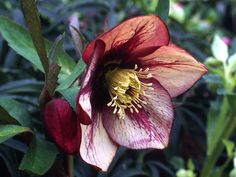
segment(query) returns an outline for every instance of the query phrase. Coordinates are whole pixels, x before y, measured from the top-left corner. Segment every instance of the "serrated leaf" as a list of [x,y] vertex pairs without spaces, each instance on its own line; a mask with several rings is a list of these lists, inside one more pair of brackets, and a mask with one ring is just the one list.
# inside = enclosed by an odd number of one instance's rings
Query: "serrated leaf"
[[14,136],[21,133],[25,132],[29,132],[30,130],[31,129],[27,127],[23,127],[18,125],[0,125],[0,143],[1,143]]
[[213,41],[212,46],[211,44],[211,49],[214,57],[219,60],[223,62],[223,63],[226,62],[226,61],[228,57],[228,47],[221,38],[217,35],[215,35]]
[[82,59],[77,63],[77,64],[73,71],[67,78],[62,81],[61,82],[59,86],[58,86],[56,90],[59,91],[59,90],[63,90],[69,88],[78,77],[84,70],[86,65],[85,64]]
[[31,121],[30,116],[28,112],[22,104],[12,99],[4,98],[0,98],[0,122],[3,123],[14,123],[19,124],[25,126],[30,126]]
[[167,20],[167,19],[169,15],[169,0],[159,0],[158,2],[157,11],[157,15],[159,15],[163,20]]
[[24,156],[19,167],[20,170],[24,170],[37,175],[42,175],[46,173],[50,168],[53,164],[55,160],[58,153],[56,146],[44,140],[38,138],[34,138],[31,143],[28,150]]
[[37,67],[40,71],[44,72],[42,65],[36,51],[32,42],[32,40],[27,30],[22,27],[14,22],[5,17],[0,17],[0,31],[3,37],[8,43],[8,45],[12,48],[19,54],[25,58]]
[[[32,40],[29,34],[28,30],[17,24],[13,21],[5,17],[0,17],[0,32],[5,40],[7,41],[9,46],[13,49],[20,55],[33,64],[37,68],[41,71],[44,72],[43,68],[35,48],[34,47]],[[71,74],[71,73],[75,66],[75,62],[73,60],[68,54],[61,50],[58,55],[58,62],[61,67],[62,67],[61,71],[62,73]],[[49,49],[51,48],[52,44],[51,42],[45,39],[46,49],[48,55],[49,53]]]

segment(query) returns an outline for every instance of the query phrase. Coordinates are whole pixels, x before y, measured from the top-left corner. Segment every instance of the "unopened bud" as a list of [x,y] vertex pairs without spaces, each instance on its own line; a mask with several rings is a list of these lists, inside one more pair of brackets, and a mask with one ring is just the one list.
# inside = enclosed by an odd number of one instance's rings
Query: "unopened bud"
[[44,119],[44,123],[46,131],[46,132],[50,138],[52,138],[55,143],[56,143],[58,147],[66,153],[71,154],[78,153],[79,151],[81,139],[81,129],[80,124],[77,120],[76,114],[75,113],[66,100],[62,99],[53,99],[53,100],[47,103],[46,105]]

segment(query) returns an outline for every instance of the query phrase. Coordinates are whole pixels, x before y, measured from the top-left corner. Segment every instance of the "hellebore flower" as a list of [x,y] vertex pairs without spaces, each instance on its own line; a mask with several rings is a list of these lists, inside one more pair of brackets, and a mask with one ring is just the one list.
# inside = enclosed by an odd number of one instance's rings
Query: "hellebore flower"
[[77,118],[75,113],[66,100],[62,99],[53,99],[53,100],[47,103],[45,108],[44,123],[46,131],[49,137],[53,139],[53,140],[57,145],[60,149],[69,154],[74,154],[79,152],[81,139],[81,129],[80,124],[77,123]]
[[116,152],[118,144],[132,149],[155,148],[161,149],[167,146],[173,119],[173,109],[171,98],[176,97],[191,87],[207,70],[205,66],[198,62],[189,54],[184,50],[170,43],[168,29],[162,20],[158,16],[151,15],[132,18],[120,24],[109,31],[99,36],[87,46],[83,53],[83,59],[88,65],[84,80],[81,85],[81,89],[77,96],[77,116],[81,123],[86,125],[82,125],[82,135],[80,153],[82,157],[86,162],[98,167],[102,170],[106,171]]

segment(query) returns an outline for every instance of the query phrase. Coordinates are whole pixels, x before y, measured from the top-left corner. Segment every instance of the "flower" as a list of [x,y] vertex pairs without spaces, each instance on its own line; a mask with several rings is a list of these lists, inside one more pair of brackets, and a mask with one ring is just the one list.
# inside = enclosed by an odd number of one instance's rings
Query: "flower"
[[184,50],[170,43],[169,35],[167,27],[163,21],[157,16],[151,15],[132,18],[120,24],[109,31],[99,36],[87,46],[83,53],[83,59],[88,65],[84,79],[81,85],[81,89],[77,96],[77,101],[76,110],[78,118],[82,124],[82,137],[80,151],[81,156],[86,162],[106,171],[114,156],[119,145],[134,149],[152,148],[156,148],[160,149],[165,148],[168,144],[170,132],[174,115],[171,99],[181,94],[191,87],[207,70],[205,66],[198,62],[189,54]]
[[60,149],[69,154],[74,154],[79,152],[80,145],[81,139],[81,129],[80,124],[77,123],[77,118],[75,113],[66,100],[58,98],[59,99],[54,99],[47,103],[45,108],[44,123],[46,131],[49,137],[53,139],[53,140],[57,145]]

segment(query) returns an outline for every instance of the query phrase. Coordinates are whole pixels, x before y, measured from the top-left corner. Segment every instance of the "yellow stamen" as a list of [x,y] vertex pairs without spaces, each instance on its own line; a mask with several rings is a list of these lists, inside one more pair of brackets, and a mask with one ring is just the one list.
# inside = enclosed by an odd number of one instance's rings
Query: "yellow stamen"
[[112,70],[109,70],[105,75],[107,85],[109,94],[111,98],[111,101],[106,105],[109,107],[114,107],[113,113],[118,115],[120,119],[124,119],[125,117],[125,110],[128,108],[132,114],[134,111],[139,114],[139,112],[138,108],[142,108],[142,104],[147,104],[147,102],[146,102],[140,98],[140,96],[144,96],[149,97],[145,92],[146,89],[153,89],[152,87],[152,83],[144,83],[139,80],[139,78],[146,79],[152,77],[151,73],[148,73],[149,69],[150,68],[144,68],[146,69],[140,68],[138,71],[138,65],[134,65],[134,69],[126,69],[116,68]]

